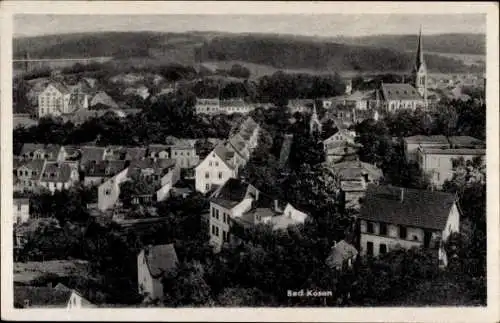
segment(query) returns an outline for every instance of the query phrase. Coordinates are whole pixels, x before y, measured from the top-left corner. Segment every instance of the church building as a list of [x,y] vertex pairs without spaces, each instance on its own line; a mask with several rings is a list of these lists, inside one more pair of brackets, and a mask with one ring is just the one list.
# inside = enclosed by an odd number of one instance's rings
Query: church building
[[414,110],[418,108],[427,109],[427,70],[424,58],[423,50],[422,33],[421,28],[418,39],[417,51],[415,63],[412,70],[412,83],[381,83],[375,94],[376,94],[376,107],[387,113],[392,113],[402,109]]

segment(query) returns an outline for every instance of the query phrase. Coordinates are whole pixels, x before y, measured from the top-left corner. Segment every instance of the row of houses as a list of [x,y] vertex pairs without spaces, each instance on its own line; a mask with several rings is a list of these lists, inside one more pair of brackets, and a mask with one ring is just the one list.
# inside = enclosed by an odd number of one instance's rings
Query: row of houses
[[218,187],[222,185],[230,178],[237,178],[240,169],[246,165],[254,149],[257,147],[260,127],[251,117],[247,117],[240,125],[230,136],[227,140],[220,142],[216,146],[195,169],[195,184],[196,190],[204,194],[210,191],[214,191]]
[[197,98],[195,108],[196,114],[207,114],[211,115],[220,114],[231,114],[236,113],[247,114],[255,109],[255,105],[247,102],[243,99],[239,98],[233,99],[227,99],[225,100],[217,98]]
[[19,155],[14,161],[14,185],[15,191],[31,191],[43,186],[53,192],[57,190],[68,189],[77,182],[82,181],[85,186],[97,186],[131,166],[154,170],[161,165],[168,164],[170,168],[174,166],[179,169],[192,168],[198,164],[199,157],[196,151],[194,140],[171,138],[167,144],[158,145],[154,144],[147,147],[97,146],[65,146],[49,144],[24,144]]

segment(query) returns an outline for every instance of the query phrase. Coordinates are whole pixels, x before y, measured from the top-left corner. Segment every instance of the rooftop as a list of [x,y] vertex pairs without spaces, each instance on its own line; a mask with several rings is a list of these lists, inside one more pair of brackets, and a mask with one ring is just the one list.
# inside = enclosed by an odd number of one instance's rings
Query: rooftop
[[366,220],[422,228],[438,230],[443,230],[447,222],[450,211],[456,200],[456,196],[452,194],[438,191],[432,191],[386,186],[378,186],[370,184],[366,190],[366,194],[361,205],[359,218]]
[[417,90],[411,85],[406,83],[383,83],[381,87],[381,91],[383,96],[385,100],[422,100],[422,98],[419,94]]
[[448,145],[448,142],[447,138],[443,135],[426,136],[422,135],[415,135],[417,136],[412,136],[404,138],[405,143],[412,143],[416,144],[425,143],[432,143],[439,144]]
[[145,250],[144,248],[146,262],[150,272],[152,276],[156,278],[176,268],[178,261],[177,255],[173,244],[167,244],[163,245],[148,246]]

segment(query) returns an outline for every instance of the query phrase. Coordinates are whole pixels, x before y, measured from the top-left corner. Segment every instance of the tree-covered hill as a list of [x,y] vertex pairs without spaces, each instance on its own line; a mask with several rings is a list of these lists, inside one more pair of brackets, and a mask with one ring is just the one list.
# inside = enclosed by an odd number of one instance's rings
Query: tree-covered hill
[[[309,69],[325,71],[350,71],[371,72],[408,71],[414,59],[413,51],[416,45],[416,36],[378,36],[330,39],[315,37],[280,35],[250,34],[235,34],[210,32],[162,33],[160,32],[104,32],[94,33],[65,34],[18,38],[13,40],[14,58],[23,57],[24,51],[29,51],[30,58],[73,58],[110,56],[119,59],[126,59],[144,57],[161,60],[166,58],[170,61],[182,60],[182,65],[202,61],[238,61],[264,65],[280,69]],[[484,39],[476,35],[436,35],[424,40],[427,51],[450,53],[484,52]],[[426,58],[429,69],[435,72],[455,72],[480,71],[481,66],[467,66],[457,59],[428,53]]]

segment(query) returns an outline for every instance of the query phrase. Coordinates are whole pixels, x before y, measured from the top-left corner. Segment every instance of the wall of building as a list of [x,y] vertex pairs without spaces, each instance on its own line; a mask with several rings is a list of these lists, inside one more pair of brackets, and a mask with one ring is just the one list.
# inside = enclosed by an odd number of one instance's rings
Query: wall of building
[[374,246],[374,256],[379,256],[380,244],[385,244],[388,251],[395,248],[398,245],[406,249],[422,246],[424,242],[424,230],[420,228],[406,227],[407,231],[407,239],[403,239],[399,237],[399,226],[391,224],[387,224],[387,235],[380,235],[380,224],[373,221],[374,233],[367,233],[367,221],[361,219],[360,224],[360,230],[361,234],[360,239],[360,255],[366,255],[367,251],[367,243],[372,242]]
[[479,155],[462,155],[440,154],[429,154],[431,153],[423,154],[420,150],[418,153],[418,161],[422,168],[424,172],[428,173],[431,177],[431,181],[435,186],[439,188],[443,185],[446,180],[451,180],[454,174],[452,161],[461,157],[466,161],[470,160],[471,161]]
[[199,156],[196,153],[196,151],[194,147],[192,148],[172,148],[171,154],[171,158],[176,160],[178,166],[182,168],[189,168],[194,167],[198,164],[199,160]]
[[283,212],[284,215],[289,217],[291,218],[298,223],[304,223],[306,218],[307,218],[307,214],[296,209],[289,203],[288,203]]
[[14,204],[14,222],[17,223],[24,223],[28,221],[30,216],[29,205],[29,203],[25,204]]
[[150,274],[145,255],[142,249],[137,258],[138,285],[138,293],[144,296],[148,295],[152,299],[158,297],[158,288],[155,289],[154,279]]
[[99,186],[98,191],[98,208],[102,211],[106,210],[114,206],[118,202],[119,198],[120,190],[119,186],[127,179],[128,167],[119,173],[108,180]]
[[219,252],[224,242],[223,239],[225,235],[229,234],[230,228],[230,219],[232,214],[231,210],[223,207],[215,203],[211,202],[210,204],[209,225],[210,244],[214,247],[214,252]]
[[[221,185],[225,183],[229,178],[236,178],[236,171],[231,169],[212,151],[205,159],[196,169],[195,174],[196,172],[195,184],[196,190],[202,193],[205,193],[211,189],[212,185]],[[207,189],[207,183],[209,186]]]

